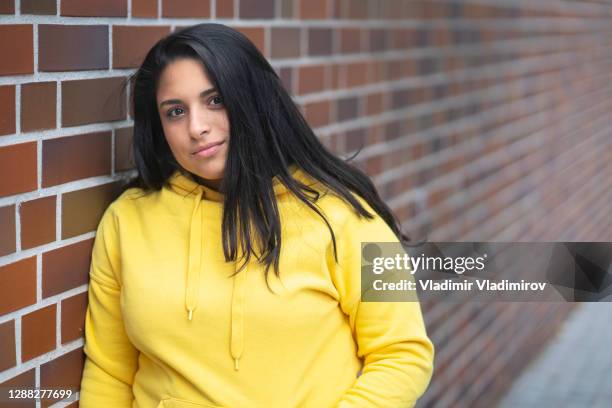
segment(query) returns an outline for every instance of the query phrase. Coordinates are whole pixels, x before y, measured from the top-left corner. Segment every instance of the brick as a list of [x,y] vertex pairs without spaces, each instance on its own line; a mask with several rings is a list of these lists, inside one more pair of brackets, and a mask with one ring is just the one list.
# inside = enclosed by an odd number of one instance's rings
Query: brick
[[127,16],[127,0],[90,0],[86,1],[78,0],[61,0],[61,4],[60,8],[62,16],[80,16],[103,17],[123,17]]
[[357,117],[358,113],[358,97],[346,97],[348,98],[339,99],[337,102],[337,120],[342,121],[352,119]]
[[87,240],[46,252],[42,256],[42,294],[44,298],[58,294],[85,284],[88,282],[88,276],[91,259],[91,253],[93,246],[93,239],[87,239]]
[[314,56],[315,55],[331,55],[332,53],[333,40],[332,36],[333,32],[331,28],[308,28],[308,55]]
[[115,171],[126,171],[135,168],[132,145],[133,129],[129,128],[116,129],[115,134]]
[[383,93],[372,94],[367,96],[366,109],[367,115],[372,115],[380,113],[383,111]]
[[239,3],[239,17],[242,19],[267,19],[274,18],[275,14],[275,0],[241,0]]
[[10,254],[16,251],[16,237],[15,208],[13,204],[9,206],[0,207],[0,224],[2,227],[0,230],[0,256]]
[[[0,382],[0,387],[4,389],[27,389],[35,387],[35,369],[33,368],[28,371],[24,372],[1,383]],[[4,401],[2,407],[5,408],[36,408],[36,400],[19,400],[15,402],[10,402]]]
[[387,50],[388,46],[387,35],[387,30],[383,29],[377,29],[371,29],[368,34],[369,38],[369,52],[381,52]]
[[36,257],[31,257],[0,267],[0,315],[4,315],[35,303],[36,301]]
[[284,67],[286,68],[281,68],[279,71],[279,76],[283,86],[287,92],[292,93],[293,91],[293,76],[294,68],[290,67]]
[[96,230],[99,221],[104,211],[113,200],[118,197],[119,189],[118,183],[109,183],[103,185],[62,194],[62,239],[64,239]]
[[305,115],[306,119],[311,127],[315,127],[322,126],[329,124],[330,120],[330,116],[331,104],[329,101],[323,101],[319,102],[315,102],[305,105]]
[[263,28],[259,27],[232,27],[243,34],[258,48],[262,55],[267,56],[267,51],[265,48],[265,32]]
[[[124,87],[126,79],[122,77],[116,77],[112,78],[107,78],[67,81],[62,82],[62,126],[73,126],[91,123],[121,120],[126,118],[126,102],[124,92]],[[97,95],[93,99],[91,95]]]
[[357,62],[355,63],[351,63],[346,66],[346,87],[362,86],[368,83],[368,64],[363,62]]
[[[42,186],[47,187],[85,178],[111,174],[111,135],[109,131],[52,139],[43,141],[42,164]],[[65,159],[70,156],[70,160]]]
[[33,30],[31,25],[17,24],[19,25],[0,25],[0,55],[11,57],[0,59],[0,75],[28,74],[33,73]]
[[281,6],[281,14],[282,18],[291,19],[295,18],[295,14],[294,1],[292,0],[280,0]]
[[[75,391],[80,389],[80,384],[82,376],[85,358],[82,346],[40,366],[40,382],[41,388],[68,389]],[[50,404],[50,400],[43,400],[43,406]]]
[[142,27],[128,26],[114,26],[112,42],[113,46],[113,68],[128,68],[140,66],[149,49],[161,38],[170,33],[169,27],[151,26]]
[[302,94],[314,92],[321,91],[325,89],[325,67],[321,65],[315,65],[313,66],[303,66],[299,68],[299,74],[298,93]]
[[13,367],[16,365],[15,329],[15,323],[13,319],[0,325],[0,372]]
[[158,0],[132,0],[132,8],[131,12],[133,17],[144,18],[154,18],[158,17]]
[[47,15],[56,15],[57,13],[56,0],[21,0],[21,14]]
[[28,249],[54,241],[56,234],[56,195],[23,202],[20,207],[21,235],[21,245],[22,249]]
[[[0,177],[0,197],[12,195],[35,190],[37,187],[37,153],[36,142],[31,142],[14,145],[10,145],[5,147],[0,147],[0,174],[6,176]],[[11,175],[9,178],[6,175]]]
[[14,0],[0,0],[0,14],[14,14],[15,12],[15,5]]
[[235,14],[234,5],[234,0],[216,0],[216,18],[234,18]]
[[62,300],[61,307],[62,312],[61,319],[61,343],[64,344],[71,341],[76,340],[84,336],[84,330],[85,318],[88,302],[88,296],[87,292],[85,292],[66,299]]
[[357,28],[341,28],[340,31],[340,51],[343,53],[357,53],[361,51],[361,29]]
[[162,7],[162,17],[183,18],[209,18],[210,16],[211,7],[210,0],[163,0]]
[[295,28],[275,27],[271,29],[271,54],[272,58],[283,58],[300,57],[300,28]]
[[21,132],[27,132],[42,129],[56,128],[56,82],[38,82],[21,85]]
[[329,9],[328,0],[298,0],[299,4],[299,11],[301,19],[325,19],[329,17]]
[[0,109],[3,113],[0,117],[0,135],[13,134],[16,132],[15,97],[15,85],[7,85],[5,86],[0,86]]
[[22,347],[21,351],[22,361],[26,361],[55,349],[56,341],[56,305],[53,304],[23,316],[21,328]]
[[64,71],[105,69],[109,68],[108,41],[108,26],[102,25],[89,26],[85,25],[39,25],[39,54],[38,58],[40,71]]

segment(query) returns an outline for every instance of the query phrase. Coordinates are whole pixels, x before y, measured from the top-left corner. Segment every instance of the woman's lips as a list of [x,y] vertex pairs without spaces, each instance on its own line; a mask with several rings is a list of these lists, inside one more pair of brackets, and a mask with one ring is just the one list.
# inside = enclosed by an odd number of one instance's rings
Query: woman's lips
[[218,143],[194,153],[194,156],[199,157],[209,157],[213,155],[218,152],[224,143],[224,141],[219,143]]

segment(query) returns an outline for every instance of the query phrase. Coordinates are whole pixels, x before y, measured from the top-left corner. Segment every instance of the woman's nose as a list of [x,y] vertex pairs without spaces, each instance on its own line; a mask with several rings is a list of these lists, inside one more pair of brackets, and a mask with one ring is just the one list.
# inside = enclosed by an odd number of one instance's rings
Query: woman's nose
[[192,109],[192,114],[190,115],[189,130],[190,136],[195,139],[199,139],[203,134],[211,132],[210,131],[211,126],[210,121],[205,112],[200,109]]

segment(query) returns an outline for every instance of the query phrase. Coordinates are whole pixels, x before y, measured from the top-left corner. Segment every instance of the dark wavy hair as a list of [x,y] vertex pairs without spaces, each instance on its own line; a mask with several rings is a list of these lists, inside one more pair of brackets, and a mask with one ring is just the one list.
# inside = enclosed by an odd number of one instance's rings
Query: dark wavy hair
[[[308,207],[319,215],[330,231],[335,258],[337,263],[336,239],[330,223],[316,203],[320,196],[318,191],[292,178],[288,168],[293,163],[339,196],[361,217],[374,218],[350,192],[359,195],[381,216],[402,243],[411,240],[401,232],[398,221],[380,197],[368,176],[348,162],[336,157],[322,145],[283,86],[275,71],[250,40],[239,32],[222,24],[206,23],[186,28],[171,34],[159,41],[147,54],[141,66],[132,77],[133,85],[134,128],[133,147],[137,176],[122,186],[122,191],[135,186],[149,192],[160,190],[174,171],[180,168],[166,141],[156,106],[156,92],[160,74],[169,63],[180,58],[193,58],[203,63],[210,81],[221,95],[230,125],[228,155],[222,183],[224,194],[222,229],[223,248],[226,261],[237,261],[238,247],[242,250],[243,265],[236,272],[241,271],[253,255],[265,266],[266,282],[271,264],[277,276],[281,243],[281,228],[278,209],[272,183],[273,177],[277,176],[280,182]],[[254,242],[257,242],[260,253],[256,253]]]

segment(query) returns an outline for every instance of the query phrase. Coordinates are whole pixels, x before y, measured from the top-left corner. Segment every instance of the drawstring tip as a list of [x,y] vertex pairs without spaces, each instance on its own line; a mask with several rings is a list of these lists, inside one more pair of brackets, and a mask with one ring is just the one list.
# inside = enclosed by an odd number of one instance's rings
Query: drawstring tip
[[238,371],[239,369],[239,359],[237,358],[234,359],[235,365],[235,370]]
[[188,312],[188,320],[190,320],[191,322],[192,318],[193,310],[191,309],[189,309]]

